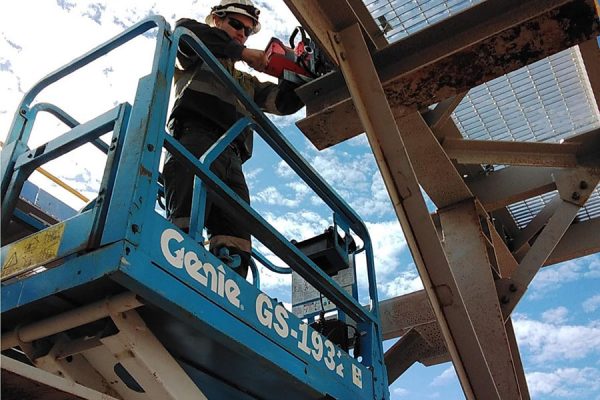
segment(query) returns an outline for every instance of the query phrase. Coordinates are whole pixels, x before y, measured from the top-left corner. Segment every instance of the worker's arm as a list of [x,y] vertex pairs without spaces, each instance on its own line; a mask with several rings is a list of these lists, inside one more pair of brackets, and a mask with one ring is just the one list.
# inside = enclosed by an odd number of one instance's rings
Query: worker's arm
[[[255,49],[248,48],[231,38],[225,31],[199,22],[192,19],[184,19],[177,20],[176,27],[181,26],[190,30],[200,39],[216,58],[228,58],[237,61],[241,60],[246,62],[255,69],[260,71],[264,70],[268,61],[264,51]],[[187,44],[181,41],[178,51],[178,61],[183,68],[186,68],[198,61],[199,57]]]
[[277,85],[270,82],[261,82],[256,77],[249,75],[255,89],[254,94],[254,99],[258,106],[264,111],[272,114],[281,115],[285,115],[292,114],[301,109],[304,105],[298,96],[295,91],[297,85],[289,81],[283,80]]

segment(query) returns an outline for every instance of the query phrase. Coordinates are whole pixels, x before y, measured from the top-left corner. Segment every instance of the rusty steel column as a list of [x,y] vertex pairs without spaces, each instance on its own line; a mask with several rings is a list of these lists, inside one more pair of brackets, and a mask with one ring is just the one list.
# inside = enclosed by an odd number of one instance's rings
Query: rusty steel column
[[[438,211],[443,232],[443,243],[450,266],[460,292],[463,304],[468,313],[476,332],[495,384],[502,399],[520,399],[521,397],[514,364],[504,324],[504,320],[495,287],[488,251],[492,246],[492,241],[482,232],[481,220],[474,200],[467,200],[463,202]],[[458,343],[464,338],[454,338]]]
[[501,399],[498,392],[476,334],[462,300],[434,226],[426,206],[400,134],[358,24],[354,24],[338,33],[329,32],[335,52],[358,113],[386,185],[429,298],[466,397],[470,399]]

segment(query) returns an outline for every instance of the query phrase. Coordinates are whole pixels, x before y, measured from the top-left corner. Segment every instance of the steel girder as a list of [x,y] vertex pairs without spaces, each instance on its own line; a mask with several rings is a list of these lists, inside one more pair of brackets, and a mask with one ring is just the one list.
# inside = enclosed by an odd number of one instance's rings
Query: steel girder
[[[597,130],[562,144],[475,142],[465,140],[449,117],[468,89],[595,36],[600,31],[592,1],[487,1],[383,49],[375,43],[376,33],[365,23],[364,10],[358,13],[351,1],[336,0],[327,2],[286,0],[290,8],[341,67],[341,73],[328,75],[302,88],[299,93],[307,103],[308,117],[297,124],[318,148],[326,148],[365,130],[426,290],[380,303],[384,338],[403,336],[385,355],[390,384],[417,360],[429,366],[452,358],[467,398],[530,398],[509,314],[540,266],[600,250],[600,239],[575,240],[598,225],[597,219],[572,225],[573,218],[590,194],[572,186],[584,179],[594,190],[600,157]],[[527,229],[519,230],[505,207],[511,203],[558,189],[561,198],[532,221]],[[598,52],[589,39],[581,48],[593,88],[598,87]],[[426,217],[415,177],[439,209],[433,220]],[[490,174],[479,163],[500,163],[515,165]],[[434,102],[439,105],[422,115],[416,111]],[[577,204],[564,198],[566,192],[573,197],[574,190],[579,190]],[[519,245],[518,249],[507,246],[507,232]],[[479,73],[464,67],[464,59],[474,64]],[[535,38],[543,32],[544,42]]]
[[[594,37],[600,33],[593,0],[488,0],[395,43],[373,54],[373,60],[395,117],[416,111],[468,90],[476,86]],[[297,124],[318,149],[323,149],[364,132],[340,72],[327,75],[303,87],[299,93],[307,105],[307,117]],[[297,17],[328,49],[330,45],[323,34],[327,30],[339,30],[350,23],[354,14],[346,1],[330,0],[326,2],[285,0]]]

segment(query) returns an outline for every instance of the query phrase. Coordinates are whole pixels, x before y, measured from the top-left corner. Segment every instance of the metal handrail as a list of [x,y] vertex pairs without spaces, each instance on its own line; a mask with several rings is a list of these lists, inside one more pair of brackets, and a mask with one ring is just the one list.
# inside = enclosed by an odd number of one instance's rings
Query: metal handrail
[[155,28],[159,29],[158,35],[165,35],[169,27],[165,19],[161,16],[152,16],[134,25],[126,30],[86,53],[80,57],[49,74],[36,83],[24,96],[19,105],[18,109],[19,111],[13,120],[10,130],[10,134],[6,141],[8,143],[18,140],[23,140],[22,136],[22,128],[18,122],[28,111],[32,102],[42,90],[59,80],[85,66],[131,40],[151,29]]
[[[204,62],[214,71],[226,87],[234,93],[242,104],[255,120],[257,125],[256,131],[267,144],[283,159],[287,162],[290,166],[324,201],[362,240],[367,254],[367,272],[369,280],[369,294],[372,302],[378,302],[375,278],[371,240],[366,227],[358,215],[333,190],[279,132],[274,125],[248,96],[206,47],[190,30],[178,26],[173,32],[172,45],[169,64],[174,66],[179,42],[182,40],[199,55]],[[298,267],[310,266],[322,279],[329,282],[329,288],[317,280],[310,283],[318,289],[329,291],[338,305],[354,318],[364,321],[370,320],[374,322],[378,321],[378,315],[376,307],[372,312],[366,312],[355,299],[351,298],[332,280],[309,259],[280,235],[276,234],[271,238],[287,247],[290,254],[290,260]],[[217,183],[221,181],[209,171],[204,170],[204,166],[192,159],[187,161],[192,163],[196,175],[210,182],[206,182],[211,188],[227,197],[231,197],[237,205],[236,210],[244,212],[251,221],[255,221],[265,225],[267,229],[271,229],[270,225],[259,216],[253,215],[253,211],[226,187],[220,188]],[[191,154],[178,143],[167,138],[164,146],[181,156]],[[171,73],[166,79],[172,78]]]

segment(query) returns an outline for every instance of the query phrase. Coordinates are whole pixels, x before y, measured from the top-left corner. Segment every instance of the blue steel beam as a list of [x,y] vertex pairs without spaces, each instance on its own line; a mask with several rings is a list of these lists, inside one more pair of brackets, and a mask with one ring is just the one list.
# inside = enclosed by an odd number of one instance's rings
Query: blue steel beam
[[[55,117],[69,127],[72,128],[80,124],[76,119],[71,116],[59,107],[53,104],[41,102],[36,104],[29,111],[26,116],[27,120],[33,123],[27,125],[31,131],[31,129],[36,118],[39,112],[47,112]],[[100,139],[95,139],[91,143],[104,153],[108,153],[109,146]],[[29,137],[29,133],[23,136]]]
[[15,170],[21,168],[32,170],[43,164],[65,154],[70,151],[107,133],[112,130],[121,110],[121,106],[117,106],[111,110],[83,124],[77,125],[68,132],[51,141],[44,144],[35,149],[26,152],[18,157],[14,166]]

